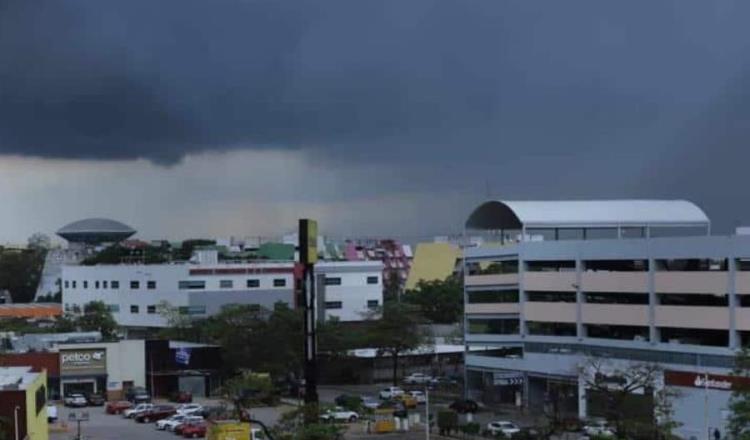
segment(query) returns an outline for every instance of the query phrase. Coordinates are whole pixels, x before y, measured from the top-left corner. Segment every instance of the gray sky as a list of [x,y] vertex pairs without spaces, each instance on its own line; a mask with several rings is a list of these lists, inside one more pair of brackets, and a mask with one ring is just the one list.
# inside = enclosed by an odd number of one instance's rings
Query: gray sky
[[470,209],[490,192],[500,198],[687,198],[704,207],[720,232],[750,221],[744,174],[750,158],[750,4],[746,1],[463,1],[285,1],[218,0],[44,1],[5,0],[0,3],[0,237],[0,242],[21,241],[33,231],[52,232],[64,223],[86,216],[109,216],[129,223],[148,237],[182,238],[200,235],[275,235],[292,228],[300,215],[320,218],[323,230],[334,235],[426,235],[459,230]]

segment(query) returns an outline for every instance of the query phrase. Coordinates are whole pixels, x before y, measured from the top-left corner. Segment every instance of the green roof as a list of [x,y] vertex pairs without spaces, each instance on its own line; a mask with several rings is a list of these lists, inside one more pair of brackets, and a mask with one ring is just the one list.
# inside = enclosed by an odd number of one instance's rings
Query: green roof
[[275,243],[263,243],[258,249],[257,254],[260,258],[272,260],[294,260],[295,246],[291,244]]

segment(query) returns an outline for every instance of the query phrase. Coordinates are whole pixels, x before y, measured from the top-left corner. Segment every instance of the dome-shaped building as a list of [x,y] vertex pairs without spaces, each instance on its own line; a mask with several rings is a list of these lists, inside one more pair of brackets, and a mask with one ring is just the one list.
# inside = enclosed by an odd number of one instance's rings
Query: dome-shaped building
[[57,235],[72,243],[78,243],[95,245],[103,243],[114,243],[122,241],[130,237],[136,233],[136,230],[120,222],[114,220],[102,218],[89,218],[70,223],[57,231]]

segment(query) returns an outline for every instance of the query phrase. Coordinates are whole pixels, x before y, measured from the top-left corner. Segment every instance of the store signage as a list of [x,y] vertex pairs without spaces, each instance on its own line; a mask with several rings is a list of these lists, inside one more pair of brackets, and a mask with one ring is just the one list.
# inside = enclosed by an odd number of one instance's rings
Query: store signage
[[80,350],[60,350],[60,357],[61,373],[66,372],[79,372],[83,370],[94,372],[101,371],[106,372],[106,349],[82,349]]
[[493,373],[493,385],[498,386],[521,385],[524,383],[524,379],[523,375],[515,373]]
[[729,376],[700,373],[691,372],[665,371],[664,373],[665,385],[724,390],[728,391],[732,389],[733,385],[737,385],[741,384],[750,385],[750,381],[744,378],[740,378]]
[[175,355],[175,359],[176,363],[187,366],[190,362],[191,352],[190,348],[183,348],[176,349]]

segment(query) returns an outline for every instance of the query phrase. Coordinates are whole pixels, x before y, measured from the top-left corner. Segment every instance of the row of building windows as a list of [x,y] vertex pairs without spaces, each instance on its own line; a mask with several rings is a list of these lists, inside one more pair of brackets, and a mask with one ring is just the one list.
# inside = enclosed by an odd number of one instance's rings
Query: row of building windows
[[[93,281],[91,284],[87,279],[81,282],[82,289],[88,289],[90,284],[95,289],[120,289],[120,282],[116,280],[108,281]],[[206,282],[203,280],[178,281],[178,289],[206,289]],[[230,289],[234,287],[234,280],[220,280],[219,283],[221,289]],[[247,279],[246,284],[247,288],[260,288],[260,279]],[[75,289],[79,286],[77,280],[64,280],[64,286],[66,289],[71,288]],[[273,279],[273,287],[286,287],[286,279],[282,278]],[[154,279],[145,282],[146,289],[153,290],[157,288],[157,283]],[[141,282],[136,280],[132,280],[129,285],[131,290],[137,290],[141,288]]]
[[[178,309],[181,314],[186,314],[190,315],[197,314],[205,314],[206,310],[205,306],[191,306],[187,307],[179,307]],[[82,309],[80,305],[76,304],[65,304],[65,311],[68,312],[81,313]],[[158,312],[157,305],[146,305],[146,314],[157,314]],[[113,313],[120,313],[120,305],[116,304],[108,304],[107,309]],[[131,314],[139,314],[141,310],[140,305],[130,305],[129,310]]]
[[[338,286],[342,285],[342,277],[326,277],[323,283],[327,286]],[[366,283],[369,285],[377,285],[379,281],[379,276],[366,276]]]
[[[729,303],[728,295],[704,294],[683,294],[672,293],[668,294],[657,294],[657,305],[668,306],[690,306],[727,307]],[[583,292],[583,302],[590,304],[611,304],[644,305],[649,305],[649,295],[645,293],[599,292],[593,293]],[[519,299],[519,290],[484,290],[467,292],[467,302],[471,304],[494,303],[517,303]],[[527,302],[553,302],[576,303],[576,292],[536,291],[525,291],[525,297]],[[739,295],[737,303],[739,307],[750,307],[750,295]]]
[[[342,301],[325,301],[325,308],[329,310],[343,309],[343,305]],[[379,300],[367,300],[367,306],[370,310],[379,307]]]

